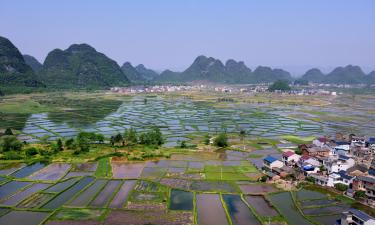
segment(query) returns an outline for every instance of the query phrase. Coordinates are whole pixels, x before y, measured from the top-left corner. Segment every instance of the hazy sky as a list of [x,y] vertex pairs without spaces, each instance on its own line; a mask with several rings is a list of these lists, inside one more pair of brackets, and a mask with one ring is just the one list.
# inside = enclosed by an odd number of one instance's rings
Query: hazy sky
[[375,0],[258,0],[128,0],[64,0],[60,1],[44,0],[0,0],[0,35],[8,38],[24,53],[33,55],[40,61],[44,60],[49,51],[55,48],[66,49],[71,43],[87,43],[117,61],[120,65],[127,60],[135,64],[142,63],[151,68],[159,70],[167,68],[179,70],[185,69],[200,54],[216,57],[224,61],[230,58],[244,61],[252,69],[258,65],[278,66],[297,74],[312,66],[328,69],[341,65],[353,64],[362,66],[366,72],[375,68]]

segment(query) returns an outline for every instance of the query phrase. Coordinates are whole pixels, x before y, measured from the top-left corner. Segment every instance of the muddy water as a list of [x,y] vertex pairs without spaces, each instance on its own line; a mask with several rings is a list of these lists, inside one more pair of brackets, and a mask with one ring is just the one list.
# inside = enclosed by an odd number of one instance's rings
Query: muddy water
[[196,197],[197,209],[198,225],[227,225],[229,224],[227,220],[225,212],[220,200],[220,196],[217,194],[197,194]]
[[278,215],[277,211],[273,208],[271,206],[264,198],[263,196],[246,196],[246,201],[255,209],[257,213],[263,216],[276,216]]
[[70,169],[71,165],[69,164],[61,163],[57,163],[55,164],[51,164],[43,169],[33,174],[29,177],[29,179],[34,180],[49,180],[54,181],[52,180],[57,180],[64,176],[66,172]]
[[125,181],[125,183],[123,184],[118,192],[111,202],[109,207],[112,208],[122,208],[126,202],[128,195],[130,192],[134,187],[136,183],[136,181],[134,180],[128,180],[130,181]]
[[20,189],[25,187],[30,184],[32,183],[30,182],[26,182],[12,181],[0,186],[0,199],[7,197],[7,196],[12,194],[16,192]]
[[24,167],[16,172],[10,175],[17,178],[23,178],[28,176],[37,171],[38,171],[46,166],[45,164],[39,163],[34,163],[34,164]]
[[116,162],[112,162],[113,179],[114,178],[119,179],[123,179],[125,178],[130,179],[134,179],[139,178],[141,174],[144,167],[144,163],[132,163]]
[[2,204],[9,206],[16,205],[29,196],[30,196],[35,193],[48,187],[50,184],[37,183],[32,185],[26,189],[14,195],[10,198],[8,199],[4,202]]
[[170,206],[169,208],[173,210],[192,210],[193,208],[193,193],[190,192],[173,189],[171,192],[170,202]]
[[99,179],[101,180],[97,180],[96,182],[81,193],[72,201],[67,205],[72,206],[80,206],[78,207],[86,206],[93,198],[103,187],[107,182],[107,180],[103,179]]
[[58,208],[66,202],[68,201],[78,192],[83,189],[93,181],[95,179],[92,177],[86,177],[82,179],[77,183],[62,193],[52,200],[42,207],[44,209],[54,209]]
[[64,190],[72,185],[80,179],[78,178],[73,178],[59,183],[57,183],[46,190],[48,192],[60,192]]
[[245,203],[244,203],[239,195],[223,195],[223,198],[226,205],[232,221],[233,225],[261,225],[261,224],[252,213]]
[[104,207],[108,202],[114,194],[117,189],[121,184],[122,181],[118,180],[110,180],[105,187],[99,194],[91,203],[90,205],[92,206],[99,207]]
[[37,225],[41,223],[49,214],[50,213],[42,212],[38,212],[18,211],[12,211],[7,214],[1,217],[0,218],[0,224],[19,225]]

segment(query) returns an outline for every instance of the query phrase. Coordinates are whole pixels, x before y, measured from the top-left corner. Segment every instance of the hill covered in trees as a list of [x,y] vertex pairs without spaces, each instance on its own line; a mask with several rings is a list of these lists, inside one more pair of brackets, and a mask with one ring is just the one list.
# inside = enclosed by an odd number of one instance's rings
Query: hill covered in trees
[[0,90],[8,90],[13,92],[19,90],[31,89],[44,87],[45,85],[39,80],[37,78],[32,68],[25,62],[24,58],[17,48],[6,38],[0,36]]
[[56,49],[50,52],[44,62],[42,70],[37,74],[41,80],[53,87],[69,88],[84,87],[101,88],[105,87],[129,85],[129,80],[115,61],[109,58],[102,53],[98,52],[92,47],[86,44],[74,44],[65,50]]
[[314,68],[307,71],[300,79],[306,80],[310,82],[316,83],[339,84],[364,84],[375,83],[375,71],[371,72],[370,74],[366,75],[359,66],[348,65],[344,67],[338,67],[334,69],[334,70],[327,74],[323,74],[319,69]]

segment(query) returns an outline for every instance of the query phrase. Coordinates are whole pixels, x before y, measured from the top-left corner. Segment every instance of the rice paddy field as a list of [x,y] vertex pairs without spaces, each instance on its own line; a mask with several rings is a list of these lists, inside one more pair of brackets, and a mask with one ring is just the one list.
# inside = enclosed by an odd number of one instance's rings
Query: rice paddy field
[[352,132],[361,133],[366,129],[366,134],[375,134],[375,125],[367,122],[374,120],[373,107],[375,103],[375,98],[368,96],[358,96],[353,101],[353,97],[345,96],[334,98],[326,97],[326,99],[309,97],[267,96],[254,96],[248,97],[240,94],[226,96],[234,99],[234,102],[216,102],[223,94],[207,93],[196,93],[124,96],[105,93],[52,93],[52,94],[24,96],[12,96],[0,99],[0,128],[10,127],[19,130],[20,138],[28,142],[35,142],[45,136],[50,140],[73,137],[80,131],[85,131],[101,133],[108,137],[131,127],[140,132],[148,130],[151,125],[159,126],[166,138],[166,147],[175,146],[178,141],[190,141],[197,135],[225,130],[229,133],[237,133],[241,130],[246,130],[251,136],[268,137],[276,137],[286,135],[309,136],[323,133],[331,134],[337,131],[347,132],[350,128]]
[[[92,162],[72,164],[54,162],[50,164],[15,165],[10,173],[1,175],[0,188],[0,224],[30,225],[37,224],[59,224],[63,225],[78,224],[125,224],[159,224],[240,224],[324,224],[330,224],[339,218],[341,212],[350,208],[349,204],[335,199],[323,193],[305,189],[300,189],[296,191],[284,191],[270,184],[257,182],[253,178],[252,174],[259,173],[255,166],[250,163],[249,159],[242,151],[243,158],[223,157],[223,154],[230,155],[235,151],[230,150],[219,153],[212,152],[209,160],[199,160],[199,153],[191,153],[187,154],[177,153],[173,154],[170,159],[163,159],[156,161],[133,162],[107,159],[109,163],[107,169],[111,170],[105,178],[96,172],[100,169],[97,162]],[[23,216],[27,216],[30,220],[25,221]],[[91,172],[91,174],[83,174],[79,172]]]
[[[12,127],[19,139],[29,143],[34,143],[44,140],[68,139],[81,131],[101,133],[108,137],[133,126],[138,132],[148,131],[153,125],[160,128],[167,142],[158,150],[168,152],[168,156],[139,161],[124,157],[104,156],[105,150],[96,148],[82,156],[76,157],[69,155],[53,158],[49,163],[18,161],[0,161],[0,224],[29,225],[45,224],[50,225],[107,225],[128,224],[141,225],[146,224],[197,225],[226,224],[230,225],[255,224],[333,224],[341,212],[351,206],[343,202],[332,198],[322,193],[305,189],[285,191],[270,184],[257,182],[263,175],[260,170],[263,158],[269,155],[280,156],[284,148],[296,148],[297,144],[311,141],[316,136],[366,126],[367,135],[375,133],[375,124],[367,122],[375,119],[368,104],[375,103],[373,98],[367,97],[354,99],[346,98],[325,99],[308,97],[287,97],[278,99],[271,96],[259,96],[233,95],[234,102],[220,102],[216,100],[223,95],[208,93],[194,93],[122,96],[111,93],[58,93],[11,96],[0,100],[0,128]],[[223,131],[228,132],[230,147],[223,149],[212,149],[202,144],[204,134],[214,135]],[[195,147],[183,149],[177,147],[182,140]],[[358,110],[354,112],[346,109],[345,104],[356,105]],[[242,141],[238,135],[240,130],[247,130],[246,137]]]

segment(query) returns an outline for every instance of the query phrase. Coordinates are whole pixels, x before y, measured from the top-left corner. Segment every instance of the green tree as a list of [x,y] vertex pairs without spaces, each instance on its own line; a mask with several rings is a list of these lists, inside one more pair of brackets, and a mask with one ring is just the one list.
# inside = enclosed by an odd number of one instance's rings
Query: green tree
[[343,184],[339,183],[335,184],[334,186],[337,190],[342,191],[342,192],[347,190],[348,189],[348,185]]
[[7,128],[4,133],[4,135],[13,135],[13,133],[11,129],[9,128]]
[[277,80],[279,81],[275,81],[272,85],[269,86],[268,91],[272,92],[277,91],[290,91],[291,89],[291,88],[288,83],[288,81],[282,80]]
[[143,145],[152,145],[159,146],[163,144],[164,144],[164,140],[162,136],[162,134],[159,128],[157,127],[156,127],[152,129],[152,130],[145,133],[142,133],[139,137],[139,143]]
[[79,152],[88,152],[89,150],[89,145],[90,141],[89,136],[86,132],[81,132],[77,135],[76,140],[76,142],[78,147]]
[[135,129],[131,127],[130,129],[126,129],[124,133],[124,138],[127,145],[130,144],[136,144],[138,142],[138,138],[137,133]]
[[39,152],[37,148],[33,147],[31,147],[26,149],[25,150],[25,155],[28,156],[33,156],[37,154],[39,153],[37,152]]
[[75,149],[75,143],[73,138],[70,138],[66,140],[65,143],[65,147],[68,149]]
[[59,139],[61,138],[57,139],[56,144],[54,151],[57,152],[63,151],[63,144],[61,139]]
[[214,140],[214,145],[220,147],[226,147],[228,146],[228,142],[226,133],[220,133]]
[[185,140],[182,140],[180,144],[180,148],[186,148],[187,147],[186,142]]
[[115,135],[114,138],[114,142],[117,143],[122,143],[122,145],[124,145],[124,141],[123,136],[119,133]]
[[0,149],[2,152],[13,151],[20,151],[22,148],[22,142],[19,141],[15,136],[11,135],[5,135],[0,138]]

